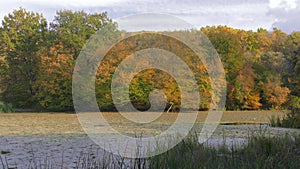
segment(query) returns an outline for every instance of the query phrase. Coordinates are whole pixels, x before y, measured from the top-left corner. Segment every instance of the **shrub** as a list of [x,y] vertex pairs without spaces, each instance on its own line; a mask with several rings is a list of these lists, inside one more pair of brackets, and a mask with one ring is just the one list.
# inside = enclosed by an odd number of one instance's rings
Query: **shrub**
[[14,112],[12,105],[13,104],[0,102],[0,113],[5,113]]
[[300,97],[296,96],[291,96],[290,106],[295,109],[300,109]]

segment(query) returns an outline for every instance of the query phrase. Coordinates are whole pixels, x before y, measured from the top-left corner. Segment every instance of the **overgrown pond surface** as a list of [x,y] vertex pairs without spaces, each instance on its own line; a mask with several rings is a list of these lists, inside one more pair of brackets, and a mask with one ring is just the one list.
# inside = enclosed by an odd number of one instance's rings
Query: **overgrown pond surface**
[[[44,113],[40,114],[34,113],[20,113],[16,114],[0,114],[0,154],[2,162],[0,162],[0,168],[28,168],[35,165],[46,166],[56,166],[53,168],[74,168],[86,158],[94,158],[102,156],[106,152],[98,147],[83,131],[78,122],[75,114],[55,113]],[[233,146],[240,146],[247,143],[247,139],[251,134],[255,133],[259,135],[276,136],[287,136],[293,139],[293,135],[300,135],[300,129],[292,129],[276,128],[270,127],[266,124],[271,116],[284,116],[285,112],[269,112],[225,112],[222,121],[223,125],[219,125],[210,139],[204,145],[216,147],[222,144],[228,145],[228,149]],[[163,116],[161,120],[149,126],[149,134],[154,134],[167,128],[176,117],[176,113],[170,113]],[[107,113],[108,117],[111,121],[120,131],[125,132],[128,126],[122,119],[122,118],[114,113]],[[196,124],[193,129],[197,132],[201,130],[206,114],[205,112],[200,112]],[[252,125],[261,123],[264,125]],[[231,125],[240,123],[242,125]]]

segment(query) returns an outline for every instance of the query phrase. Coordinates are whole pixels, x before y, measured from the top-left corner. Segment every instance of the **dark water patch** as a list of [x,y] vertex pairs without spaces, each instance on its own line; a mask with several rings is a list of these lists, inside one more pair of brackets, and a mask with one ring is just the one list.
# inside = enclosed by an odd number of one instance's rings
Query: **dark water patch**
[[270,124],[269,123],[265,123],[253,121],[249,121],[251,122],[221,122],[220,125],[264,125],[269,126]]
[[0,153],[1,154],[3,155],[8,154],[11,152],[9,151],[2,150]]

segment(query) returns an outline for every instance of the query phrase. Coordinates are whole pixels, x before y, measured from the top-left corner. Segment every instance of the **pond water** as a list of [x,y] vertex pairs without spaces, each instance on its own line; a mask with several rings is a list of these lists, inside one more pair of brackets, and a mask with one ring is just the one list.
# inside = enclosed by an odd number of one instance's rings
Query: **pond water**
[[[27,168],[34,165],[38,165],[38,167],[51,166],[54,168],[76,168],[77,164],[89,158],[100,158],[108,154],[91,140],[83,131],[78,122],[75,114],[55,114],[49,113],[45,114],[27,113],[22,114],[0,114],[0,169],[5,168]],[[230,120],[234,122],[238,121],[237,117],[242,120],[238,123],[246,125],[219,125],[210,138],[203,144],[207,146],[217,147],[221,145],[226,145],[229,149],[233,146],[237,148],[241,147],[247,143],[247,138],[252,135],[263,134],[267,136],[283,136],[287,135],[292,136],[300,133],[300,129],[294,129],[274,128],[267,125],[247,125],[248,122],[254,119],[266,124],[266,117],[261,114],[257,115],[249,113],[245,116],[244,112],[233,117],[227,115],[234,113],[230,112],[222,118],[225,124],[229,124]],[[168,114],[159,122],[145,127],[142,131],[147,131],[151,134],[156,134],[167,128],[175,117],[175,114]],[[123,129],[129,125],[122,121],[114,114],[108,114],[113,119],[111,124],[121,131],[125,131],[129,128]],[[203,119],[199,118],[193,129],[199,134],[203,125]],[[205,113],[201,113],[200,117],[205,117]],[[263,119],[258,119],[259,116]],[[280,112],[274,112],[280,114]],[[129,135],[134,133],[128,133]]]
[[[94,158],[103,156],[106,152],[97,146],[86,134],[52,134],[50,135],[42,135],[20,136],[0,136],[0,147],[2,163],[11,168],[27,168],[34,165],[43,166],[56,166],[53,168],[76,168],[80,160],[84,160],[84,158]],[[266,126],[261,127],[253,125],[241,125],[237,126],[231,125],[220,125],[209,140],[203,144],[207,146],[217,147],[225,144],[229,149],[233,146],[237,148],[247,143],[247,137],[251,134],[264,132],[268,136],[283,135],[288,134],[292,136],[294,134],[300,134],[300,131],[296,129],[292,129],[274,128]],[[4,168],[3,167],[0,162],[0,168]]]

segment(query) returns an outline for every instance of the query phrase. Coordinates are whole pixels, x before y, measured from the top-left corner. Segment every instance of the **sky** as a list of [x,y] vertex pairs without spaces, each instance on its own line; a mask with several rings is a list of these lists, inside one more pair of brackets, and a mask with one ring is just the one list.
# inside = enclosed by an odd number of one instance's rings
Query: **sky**
[[0,0],[0,16],[1,20],[9,13],[21,6],[27,10],[43,13],[44,17],[49,21],[53,21],[56,11],[63,9],[76,10],[83,10],[88,13],[101,12],[107,11],[110,18],[115,19],[133,14],[150,13],[159,13],[172,15],[184,20],[198,28],[205,26],[222,25],[226,25],[235,28],[249,30],[257,30],[257,28],[264,28],[268,30],[272,30],[275,27],[280,29],[288,33],[295,31],[300,31],[300,24],[299,20],[300,12],[300,0],[83,0],[15,0]]

